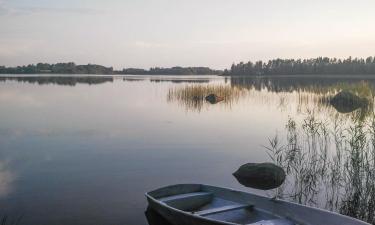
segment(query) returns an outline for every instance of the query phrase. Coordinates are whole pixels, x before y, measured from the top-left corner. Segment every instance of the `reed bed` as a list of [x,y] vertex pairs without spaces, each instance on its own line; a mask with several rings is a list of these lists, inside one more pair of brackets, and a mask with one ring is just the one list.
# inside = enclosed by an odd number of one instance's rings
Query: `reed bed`
[[311,205],[323,208],[356,218],[357,218],[375,225],[375,116],[362,121],[354,116],[349,119],[337,116],[332,120],[318,120],[314,113],[310,111],[300,123],[290,117],[285,127],[286,133],[285,139],[280,140],[277,135],[269,140],[269,144],[266,148],[271,160],[285,169],[287,175],[287,179],[283,186],[278,189],[276,193],[278,197],[288,199],[302,204]]
[[205,105],[210,104],[205,101],[205,97],[210,94],[214,94],[223,98],[222,103],[228,106],[232,105],[233,102],[238,101],[241,97],[245,95],[246,91],[243,89],[222,84],[216,85],[209,84],[205,85],[193,84],[195,85],[186,85],[183,87],[178,87],[169,89],[167,97],[167,101],[171,102],[173,101],[177,101],[181,103],[188,109],[199,111],[201,111]]

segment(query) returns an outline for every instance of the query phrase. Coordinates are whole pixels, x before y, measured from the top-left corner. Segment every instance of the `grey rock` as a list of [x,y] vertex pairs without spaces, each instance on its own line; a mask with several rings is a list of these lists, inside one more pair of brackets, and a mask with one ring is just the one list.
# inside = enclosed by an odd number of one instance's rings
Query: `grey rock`
[[232,174],[238,181],[238,182],[247,187],[249,187],[263,190],[267,190],[276,188],[283,184],[284,180],[285,182],[286,174],[282,168],[272,163],[248,163],[241,166],[237,171]]
[[207,101],[211,103],[211,104],[215,104],[219,102],[224,100],[224,98],[216,95],[214,94],[210,94],[206,96],[205,99]]
[[356,110],[360,108],[366,107],[369,103],[367,99],[366,98],[362,98],[356,95],[349,91],[341,91],[333,97],[330,101],[330,103],[338,112],[343,113],[348,113]]

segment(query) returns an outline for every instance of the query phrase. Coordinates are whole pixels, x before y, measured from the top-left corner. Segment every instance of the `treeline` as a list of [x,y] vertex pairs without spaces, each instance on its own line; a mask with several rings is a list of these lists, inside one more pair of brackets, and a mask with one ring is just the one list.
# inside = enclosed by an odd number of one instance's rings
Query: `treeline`
[[51,64],[45,63],[31,64],[27,66],[23,66],[11,67],[0,66],[0,73],[3,74],[44,74],[42,73],[49,74],[113,74],[114,72],[113,67],[106,67],[99,65],[90,64],[86,65],[77,65],[71,62],[69,63],[63,63]]
[[99,65],[90,64],[86,65],[77,65],[72,62],[68,63],[62,63],[52,64],[44,63],[32,64],[25,66],[10,67],[0,66],[0,74],[105,74],[103,75],[112,74],[121,74],[144,75],[212,75],[216,74],[218,75],[223,73],[223,71],[217,70],[213,70],[207,67],[182,67],[162,68],[156,67],[148,70],[135,68],[126,68],[122,70],[115,70],[111,67],[106,67]]
[[223,71],[217,70],[213,70],[207,67],[179,67],[165,68],[153,67],[155,68],[151,68],[148,70],[133,68],[127,68],[122,70],[122,74],[143,75],[219,75],[223,73]]
[[214,70],[207,67],[173,67],[169,68],[153,67],[148,70],[136,68],[127,68],[120,70],[115,70],[111,67],[107,67],[93,64],[83,65],[77,65],[74,63],[59,63],[53,64],[43,63],[33,64],[25,66],[10,67],[0,66],[0,74],[100,74],[109,75],[113,74],[134,75],[217,75],[240,76],[263,75],[323,75],[365,74],[371,74],[375,75],[375,57],[369,57],[365,59],[361,58],[354,58],[350,57],[346,59],[342,59],[323,57],[308,59],[274,59],[267,62],[262,61],[232,64],[231,69],[219,70]]
[[341,75],[348,74],[375,74],[375,57],[369,57],[365,59],[359,58],[354,58],[350,57],[346,59],[342,59],[323,57],[317,57],[319,58],[307,59],[279,59],[269,60],[268,62],[258,61],[254,63],[250,61],[246,63],[241,62],[237,64],[233,64],[229,70],[224,70],[224,75],[234,76],[263,75],[327,75],[331,74],[333,75],[337,74]]

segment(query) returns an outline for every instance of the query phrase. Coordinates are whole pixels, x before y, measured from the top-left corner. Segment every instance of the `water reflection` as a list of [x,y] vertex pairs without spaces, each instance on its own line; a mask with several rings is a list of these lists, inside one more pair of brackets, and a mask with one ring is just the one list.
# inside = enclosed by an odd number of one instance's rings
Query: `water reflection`
[[375,121],[374,117],[361,120],[355,117],[341,117],[337,114],[333,121],[328,118],[318,119],[312,110],[307,116],[300,121],[290,118],[285,127],[287,136],[281,138],[277,135],[269,141],[267,149],[273,162],[284,168],[287,174],[287,182],[275,192],[279,197],[299,203],[328,209],[334,211],[375,224]]
[[14,181],[14,174],[10,171],[7,169],[7,165],[5,162],[1,162],[0,160],[0,199],[5,197],[12,192],[12,185]]
[[[219,96],[224,96],[223,105],[230,106],[234,104],[245,104],[250,103],[255,100],[262,100],[266,104],[276,104],[281,111],[288,111],[291,104],[296,106],[299,113],[306,111],[306,109],[312,108],[316,111],[320,111],[332,116],[337,112],[344,113],[351,113],[355,114],[360,118],[367,117],[373,108],[373,98],[375,90],[375,80],[370,80],[350,79],[343,81],[331,78],[314,79],[304,78],[287,78],[283,77],[261,78],[255,78],[233,77],[230,84],[211,84],[203,85],[197,84],[170,88],[167,97],[168,102],[177,103],[188,111],[200,112],[204,109],[209,109],[209,105],[205,99],[207,95],[212,94]],[[354,98],[335,101],[338,93],[353,93]],[[274,103],[275,99],[279,101]]]
[[145,78],[131,77],[123,77],[123,81],[128,82],[140,82],[145,80]]
[[157,78],[151,78],[150,81],[151,82],[159,83],[162,82],[180,83],[209,83],[210,81],[210,79],[200,79],[196,80],[188,79],[175,79],[171,78],[173,79]]
[[[259,162],[267,161],[267,155],[263,148],[266,138],[278,131],[279,143],[287,133],[283,126],[289,114],[299,125],[307,113],[307,109],[313,109],[317,118],[330,121],[337,117],[345,123],[349,123],[351,117],[356,118],[362,109],[346,114],[338,114],[335,108],[322,98],[336,94],[329,90],[340,81],[328,81],[325,91],[319,91],[319,84],[308,78],[296,85],[294,78],[259,79],[253,88],[237,84],[236,78],[213,77],[153,76],[118,76],[87,80],[75,77],[54,82],[55,77],[23,78],[0,82],[1,123],[0,134],[0,151],[2,160],[12,158],[11,164],[3,164],[1,183],[5,194],[0,203],[1,208],[14,214],[25,213],[23,224],[147,224],[144,214],[145,202],[143,193],[161,186],[177,183],[197,183],[201,182],[244,190],[231,174],[238,166],[250,161]],[[172,97],[171,91],[186,93],[186,87],[199,86],[213,91],[212,87],[223,87],[224,92],[233,93],[225,100],[213,105],[203,99],[205,92],[197,101]],[[352,184],[345,188],[330,187],[327,193],[347,194],[347,202],[359,202],[364,204],[363,193],[357,194],[356,188],[372,194],[371,189],[363,189],[364,184],[354,188]],[[305,167],[297,177],[306,176],[310,178],[297,182],[297,187],[305,191],[305,183],[314,183],[317,179],[310,175],[313,171]],[[325,192],[318,185],[310,190],[317,197],[312,200],[326,208]],[[331,197],[329,201],[339,211],[352,211],[353,204],[344,204]],[[296,195],[285,186],[285,191],[278,190],[287,196],[292,195],[303,203],[308,195]],[[330,138],[326,157],[332,157],[334,139]],[[348,180],[348,176],[335,172],[330,179]],[[334,171],[342,171],[346,155],[346,150],[341,154],[340,169],[328,169]],[[292,151],[286,151],[289,159],[302,157]],[[316,158],[323,165],[324,151]],[[371,109],[363,120],[371,119]],[[294,186],[294,180],[289,178],[288,185]],[[151,79],[160,79],[166,82],[151,82]],[[335,168],[330,165],[328,158],[325,168]],[[106,85],[77,85],[86,83]],[[291,168],[288,176],[293,178],[293,173]],[[371,78],[368,82],[371,88]],[[371,205],[369,196],[367,202]]]
[[[211,93],[224,96],[225,100],[223,104],[230,106],[246,96],[250,98],[260,93],[266,93],[265,97],[275,98],[268,93],[276,92],[279,99],[278,108],[285,111],[288,106],[291,102],[291,98],[296,98],[297,108],[301,109],[306,106],[311,107],[309,104],[313,104],[315,108],[327,108],[332,105],[338,112],[345,113],[361,109],[361,114],[363,118],[368,112],[368,108],[372,108],[373,96],[375,88],[375,79],[370,79],[366,77],[345,78],[339,80],[335,77],[287,77],[283,76],[277,77],[239,77],[223,78],[225,84],[212,82],[212,76],[193,77],[185,76],[126,76],[121,78],[124,81],[133,81],[166,82],[186,84],[196,83],[182,87],[171,87],[168,93],[167,100],[170,102],[177,102],[188,111],[195,111],[199,112],[204,108],[209,106],[205,104],[204,97]],[[74,86],[79,83],[92,85],[112,82],[117,78],[110,76],[75,76],[18,76],[0,77],[0,82],[4,82],[8,80],[12,80],[20,82],[35,83],[40,85],[51,84]],[[357,94],[362,98],[370,99],[371,106],[366,107],[348,107],[338,104],[332,104],[331,99],[335,93],[341,90],[349,90]]]
[[162,216],[157,212],[151,208],[149,207],[146,208],[145,214],[147,221],[149,225],[173,225],[170,223]]
[[303,91],[307,91],[312,92],[317,94],[322,93],[326,93],[332,91],[332,88],[339,87],[351,86],[353,84],[357,84],[362,81],[366,81],[370,87],[375,88],[375,81],[374,77],[368,76],[350,76],[346,77],[328,76],[270,76],[268,77],[231,77],[231,85],[236,87],[240,87],[248,89],[254,89],[259,91],[265,89],[271,92],[286,92]]
[[106,76],[21,76],[19,77],[0,77],[0,82],[11,81],[15,81],[29,83],[33,83],[41,85],[54,84],[61,85],[74,86],[78,84],[90,84],[88,85],[100,84],[108,82],[113,82],[114,77]]
[[203,76],[205,75],[199,76],[185,76],[179,75],[181,76],[176,76],[164,75],[166,76],[160,75],[149,75],[151,76],[143,75],[128,75],[123,77],[123,80],[126,81],[132,82],[133,81],[148,81],[152,83],[174,83],[178,84],[179,83],[183,84],[190,83],[198,83],[200,84],[205,83],[209,83],[213,81],[213,79],[220,79],[220,77],[214,76]]

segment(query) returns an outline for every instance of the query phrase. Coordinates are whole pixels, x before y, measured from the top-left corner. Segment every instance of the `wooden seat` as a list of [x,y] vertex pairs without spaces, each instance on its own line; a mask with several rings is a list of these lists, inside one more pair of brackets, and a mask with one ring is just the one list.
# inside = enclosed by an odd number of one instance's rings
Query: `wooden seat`
[[225,212],[233,210],[236,210],[245,208],[252,207],[252,205],[238,204],[234,204],[236,205],[228,205],[220,207],[208,209],[200,211],[194,212],[195,215],[204,216]]
[[259,221],[255,223],[249,224],[247,225],[294,225],[294,223],[289,220],[280,218],[280,219],[264,220]]
[[185,211],[190,212],[203,206],[207,204],[212,200],[213,196],[213,194],[208,192],[195,192],[191,193],[181,194],[160,198],[159,200],[168,205],[174,208]]
[[208,197],[212,196],[212,193],[206,192],[191,192],[193,193],[189,193],[176,195],[160,198],[159,200],[166,203],[171,201],[178,200],[186,199],[190,198],[203,197]]

